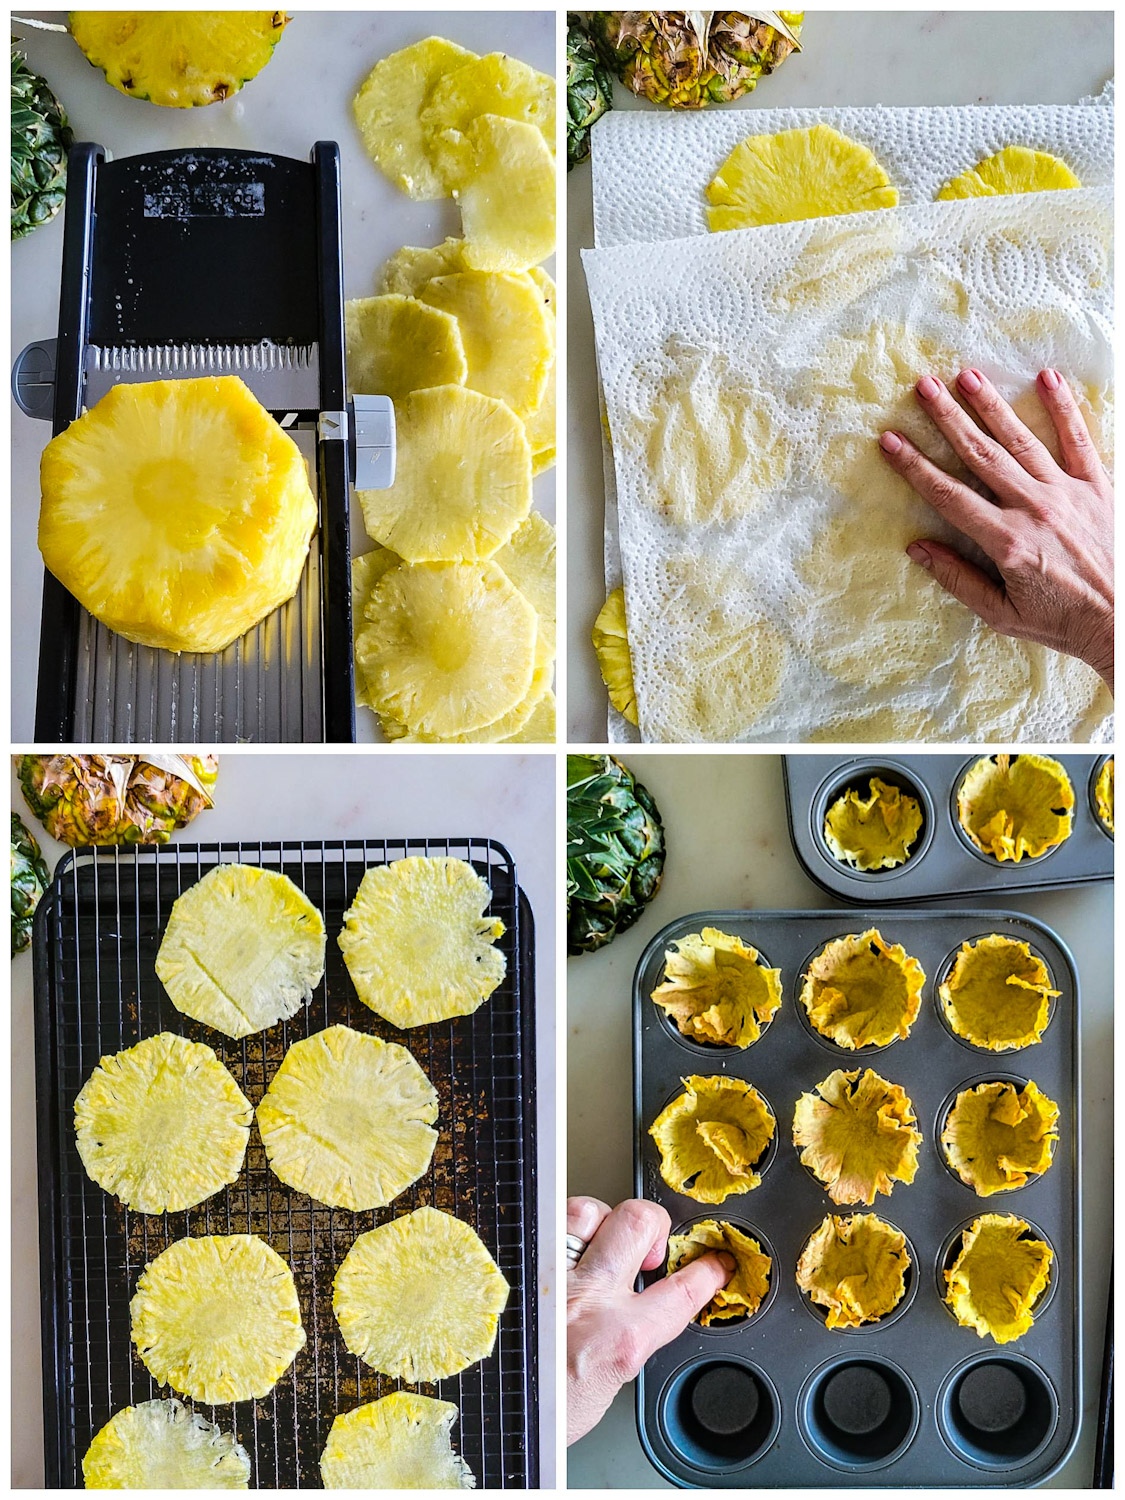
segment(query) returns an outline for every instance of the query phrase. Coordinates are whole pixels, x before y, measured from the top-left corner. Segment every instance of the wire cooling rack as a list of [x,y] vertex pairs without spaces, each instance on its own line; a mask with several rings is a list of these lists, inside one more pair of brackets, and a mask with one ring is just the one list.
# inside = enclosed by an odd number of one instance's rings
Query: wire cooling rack
[[[285,1258],[296,1280],[308,1343],[266,1399],[198,1410],[238,1437],[251,1455],[253,1488],[320,1488],[319,1458],[334,1416],[401,1387],[346,1352],[331,1309],[333,1273],[361,1232],[426,1203],[452,1213],[476,1228],[512,1287],[490,1358],[449,1379],[416,1388],[458,1405],[454,1442],[483,1488],[538,1487],[533,942],[531,916],[508,851],[490,839],[437,840],[236,843],[79,851],[63,858],[35,926],[36,1049],[46,1466],[46,1487],[81,1488],[81,1460],[90,1440],[115,1411],[162,1393],[133,1351],[128,1303],[145,1263],[183,1235],[257,1233]],[[73,1100],[99,1059],[165,1029],[209,1044],[256,1106],[291,1042],[339,1022],[407,1044],[439,1093],[439,1141],[428,1173],[385,1209],[360,1213],[330,1208],[286,1187],[271,1172],[255,1126],[238,1182],[189,1211],[153,1217],[132,1212],[86,1177],[73,1137]],[[410,854],[449,855],[469,861],[492,887],[491,911],[505,922],[506,979],[474,1015],[400,1033],[358,1001],[335,938],[366,869]],[[216,863],[238,861],[282,870],[324,914],[328,933],[325,977],[307,1010],[263,1032],[237,1042],[176,1012],[155,975],[155,958],[173,901]]]

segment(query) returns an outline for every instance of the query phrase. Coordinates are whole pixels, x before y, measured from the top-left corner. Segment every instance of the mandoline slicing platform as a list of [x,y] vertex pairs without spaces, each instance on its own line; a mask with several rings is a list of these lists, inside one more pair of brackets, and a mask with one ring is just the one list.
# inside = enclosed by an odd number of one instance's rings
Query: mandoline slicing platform
[[[634,981],[635,1190],[667,1207],[675,1232],[700,1219],[725,1219],[754,1236],[771,1259],[770,1290],[760,1309],[742,1323],[690,1328],[648,1362],[637,1384],[637,1420],[643,1447],[659,1472],[681,1487],[819,1488],[840,1486],[955,1488],[1036,1485],[1060,1467],[1077,1439],[1081,1398],[1081,1258],[1079,1189],[1078,978],[1070,953],[1049,928],[1027,916],[987,910],[909,910],[695,913],[667,925],[641,955]],[[906,1090],[923,1136],[916,1179],[877,1196],[874,1206],[834,1205],[791,1143],[795,1100],[834,1071],[869,1067]],[[758,1165],[760,1186],[717,1205],[703,1204],[666,1186],[649,1126],[692,1074],[725,1074],[749,1081],[763,1095],[777,1120],[774,1137]],[[920,961],[927,977],[910,1037],[884,1047],[845,1051],[813,1032],[797,996],[809,961],[830,940],[873,927]],[[652,1001],[668,942],[713,925],[753,946],[782,977],[782,1004],[758,1041],[744,1050],[689,1042]],[[948,961],[961,942],[993,932],[1024,940],[1044,959],[1059,992],[1042,1042],[1016,1051],[992,1053],[967,1045],[947,1029],[935,996]],[[1024,1188],[980,1198],[947,1167],[937,1137],[957,1091],[984,1081],[1031,1078],[1061,1107],[1053,1165]],[[1035,1306],[1035,1325],[1020,1339],[1000,1346],[957,1324],[938,1291],[963,1231],[982,1213],[1016,1214],[1034,1226],[1055,1250],[1050,1284]],[[827,1214],[874,1213],[906,1234],[911,1262],[903,1299],[883,1320],[858,1330],[828,1330],[824,1315],[796,1287],[795,1268],[805,1242]]]
[[[319,1457],[334,1416],[400,1387],[347,1354],[331,1310],[332,1276],[359,1232],[427,1203],[470,1222],[481,1236],[512,1287],[492,1355],[456,1376],[418,1389],[456,1403],[460,1412],[452,1437],[483,1489],[538,1486],[533,921],[508,851],[489,839],[183,844],[151,849],[82,851],[63,859],[35,921],[36,1049],[46,1464],[47,1488],[81,1488],[81,1459],[92,1437],[116,1410],[162,1393],[132,1350],[128,1303],[145,1263],[184,1234],[254,1232],[280,1253],[295,1275],[308,1343],[267,1398],[199,1410],[245,1444],[253,1462],[251,1488],[319,1488]],[[439,1092],[439,1141],[429,1171],[387,1208],[361,1214],[327,1207],[286,1187],[270,1172],[256,1126],[238,1182],[185,1213],[151,1216],[131,1212],[87,1178],[76,1150],[72,1115],[75,1096],[99,1058],[166,1028],[212,1046],[255,1106],[291,1042],[340,1022],[407,1044]],[[238,1043],[176,1012],[154,973],[156,952],[175,897],[219,861],[252,863],[283,870],[323,912],[328,930],[326,973],[307,1011]],[[493,889],[490,911],[505,922],[506,980],[474,1015],[401,1033],[358,1001],[335,940],[366,867],[409,854],[451,855],[470,861]]]

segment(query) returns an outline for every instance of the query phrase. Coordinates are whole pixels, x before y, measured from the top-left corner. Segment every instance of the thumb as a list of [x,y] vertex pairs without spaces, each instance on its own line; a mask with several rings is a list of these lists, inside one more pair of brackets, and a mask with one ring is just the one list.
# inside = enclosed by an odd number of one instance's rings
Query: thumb
[[954,550],[937,541],[913,541],[906,550],[911,559],[931,573],[939,585],[990,626],[1003,631],[1009,606],[1004,589],[979,567],[963,558]]
[[646,1358],[680,1334],[728,1281],[734,1269],[734,1259],[726,1252],[710,1252],[648,1287],[640,1296],[647,1345]]

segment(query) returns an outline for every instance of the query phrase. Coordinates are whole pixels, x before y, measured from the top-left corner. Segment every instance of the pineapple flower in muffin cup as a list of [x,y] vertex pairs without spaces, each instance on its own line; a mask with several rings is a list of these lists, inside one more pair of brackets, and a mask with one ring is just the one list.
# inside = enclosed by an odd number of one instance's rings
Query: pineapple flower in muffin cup
[[978,369],[966,368],[956,378],[957,393],[969,409],[967,413],[938,378],[926,374],[916,384],[917,400],[972,475],[986,487],[984,495],[938,467],[904,435],[890,429],[878,439],[886,461],[943,517],[982,549],[995,568],[995,577],[942,542],[923,538],[911,542],[906,552],[944,588],[999,633],[1041,644],[1084,660],[1113,688],[1113,489],[1069,384],[1056,369],[1040,370],[1035,389],[1058,437],[1058,462]]
[[705,1254],[638,1293],[634,1289],[638,1275],[664,1264],[671,1221],[666,1209],[651,1201],[630,1199],[613,1208],[592,1197],[571,1197],[565,1206],[569,1255],[572,1238],[584,1246],[567,1276],[567,1443],[574,1443],[598,1424],[621,1387],[636,1377],[648,1359],[685,1329],[729,1279],[736,1266],[733,1256],[723,1251]]

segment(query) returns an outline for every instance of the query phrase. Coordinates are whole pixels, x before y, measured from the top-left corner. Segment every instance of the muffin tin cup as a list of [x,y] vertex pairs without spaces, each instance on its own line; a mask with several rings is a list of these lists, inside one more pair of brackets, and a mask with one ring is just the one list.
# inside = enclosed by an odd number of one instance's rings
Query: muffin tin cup
[[[1011,891],[1061,888],[1113,878],[1113,839],[1096,813],[1093,792],[1097,771],[1108,756],[1065,754],[1056,757],[1069,776],[1075,795],[1071,835],[1039,857],[1002,862],[974,846],[957,819],[956,793],[965,772],[982,757],[953,754],[892,757],[865,756],[842,759],[820,755],[790,755],[783,758],[790,835],[800,863],[817,885],[850,904],[895,905],[937,899],[989,898]],[[863,872],[834,857],[823,836],[824,815],[833,800],[851,785],[865,789],[871,776],[876,774],[914,796],[923,808],[924,826],[908,861],[889,871]]]
[[674,1224],[669,1236],[687,1234],[693,1227],[703,1222],[716,1221],[728,1223],[757,1242],[762,1252],[770,1258],[771,1266],[767,1291],[756,1311],[751,1315],[737,1319],[725,1320],[705,1326],[696,1319],[692,1325],[701,1335],[710,1338],[737,1333],[752,1320],[764,1318],[775,1300],[778,1281],[778,1259],[771,1243],[761,1228],[736,1210],[727,1210],[725,1205],[720,1205],[713,1211],[699,1204],[700,1211]]
[[[1046,1036],[1055,1018],[1058,999],[1055,995],[1048,1000],[1048,1017],[1040,1043],[1028,1043],[1021,1047],[988,1048],[973,1042],[954,1031],[946,1015],[939,988],[949,978],[961,949],[960,943],[945,958],[933,977],[933,1006],[940,1022],[952,1039],[965,1049],[975,1054],[983,1066],[987,1066],[987,1058],[1004,1059],[1025,1052],[1033,1052]],[[1049,988],[1057,991],[1060,987],[1056,982],[1046,955],[1029,941],[1027,945],[1032,956],[1043,963],[1047,971]],[[991,935],[983,931],[964,940],[974,944]]]
[[[999,1483],[1030,1487],[1054,1472],[1074,1445],[1081,1406],[1077,1047],[1078,985],[1071,956],[1050,929],[1032,919],[1002,911],[941,909],[786,912],[693,913],[668,925],[644,951],[634,978],[636,1193],[664,1204],[677,1226],[708,1217],[750,1227],[774,1260],[768,1306],[722,1335],[693,1325],[649,1361],[637,1383],[637,1416],[642,1445],[659,1472],[680,1486],[814,1488],[849,1483],[874,1487],[985,1487]],[[803,1165],[791,1138],[795,1100],[838,1067],[866,1067],[870,1054],[823,1046],[799,1021],[794,995],[800,967],[830,939],[872,927],[918,959],[926,973],[921,1009],[909,1037],[870,1057],[870,1066],[908,1093],[923,1137],[916,1179],[877,1196],[874,1205],[835,1205]],[[658,982],[668,942],[713,925],[759,947],[782,972],[784,1003],[760,1041],[747,1050],[718,1049],[689,1070],[738,1077],[756,1086],[776,1112],[778,1148],[759,1187],[711,1206],[673,1192],[664,1184],[648,1126],[679,1086],[687,1058],[648,997]],[[966,1051],[939,1020],[932,993],[943,962],[964,940],[995,932],[1026,942],[1045,960],[1061,993],[1042,1043],[1002,1055]],[[936,1128],[943,1103],[979,1078],[1030,1077],[1060,1106],[1059,1139],[1051,1168],[1022,1189],[980,1199],[945,1166]],[[1056,1258],[1032,1328],[1014,1344],[998,1345],[957,1324],[940,1294],[939,1269],[952,1237],[985,1212],[1017,1213],[1051,1244]],[[859,1330],[831,1330],[796,1284],[796,1264],[807,1239],[825,1216],[872,1212],[905,1233],[913,1262],[907,1294],[889,1316]],[[707,1435],[707,1392],[721,1396],[725,1382],[742,1417],[738,1432]],[[994,1395],[1010,1414],[1008,1426],[990,1434],[979,1426],[981,1410]],[[714,1365],[735,1371],[715,1374],[698,1392],[695,1382]],[[966,1385],[960,1377],[983,1362],[988,1367]]]
[[[963,1237],[978,1218],[987,1213],[1008,1214],[1023,1220],[1032,1236],[1045,1242],[1053,1253],[1048,1282],[1033,1304],[1031,1309],[1033,1318],[1037,1320],[1044,1316],[1053,1300],[1056,1287],[1055,1269],[1058,1263],[1058,1252],[1045,1230],[1015,1209],[983,1206],[951,1231],[939,1250],[934,1267],[937,1292],[950,1318],[958,1327],[956,1315],[946,1299],[946,1272],[951,1270],[961,1249]],[[1017,1347],[1022,1340],[1006,1345],[1000,1345],[986,1337],[985,1343],[998,1349]]]
[[1103,836],[1112,843],[1114,839],[1114,833],[1104,822],[1098,810],[1096,791],[1098,778],[1104,765],[1114,757],[1104,755],[1095,758],[1087,783],[1086,792],[1087,803],[1096,824]]

